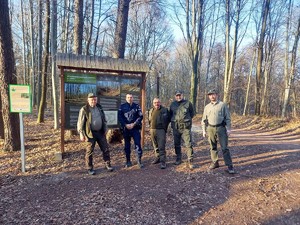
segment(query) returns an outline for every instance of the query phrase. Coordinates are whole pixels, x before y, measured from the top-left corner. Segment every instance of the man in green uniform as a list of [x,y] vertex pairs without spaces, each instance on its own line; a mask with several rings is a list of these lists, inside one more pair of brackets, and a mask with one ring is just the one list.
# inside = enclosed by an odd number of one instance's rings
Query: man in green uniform
[[160,162],[160,168],[165,170],[166,166],[166,153],[165,149],[166,139],[166,134],[168,126],[170,122],[170,117],[168,109],[162,106],[159,98],[154,98],[153,101],[153,107],[149,110],[148,119],[149,119],[150,131],[152,143],[154,150],[155,158],[152,164],[156,164]]
[[170,108],[171,126],[173,130],[174,142],[175,147],[176,159],[175,165],[178,165],[182,163],[181,143],[181,139],[183,139],[187,148],[187,154],[188,160],[187,165],[190,169],[194,169],[193,160],[193,152],[191,136],[192,119],[194,116],[194,111],[192,103],[187,100],[183,99],[183,91],[175,91],[175,100],[171,103]]
[[231,174],[235,173],[233,166],[230,152],[228,148],[228,137],[231,131],[231,116],[227,105],[218,99],[218,95],[215,89],[208,91],[208,96],[211,102],[205,106],[202,120],[203,136],[204,137],[208,136],[208,140],[210,145],[210,150],[212,162],[208,169],[214,169],[219,167],[218,156],[217,143],[217,139],[220,143],[221,148],[225,164],[228,168],[228,172]]
[[113,167],[111,167],[110,160],[110,154],[108,144],[106,138],[107,123],[104,112],[100,104],[97,103],[97,96],[92,93],[88,93],[87,104],[80,109],[77,125],[77,129],[80,135],[80,140],[87,143],[86,153],[85,156],[86,166],[88,170],[88,174],[93,175],[95,174],[93,163],[93,153],[97,142],[103,154],[103,159],[105,162],[105,168],[109,171],[113,171]]

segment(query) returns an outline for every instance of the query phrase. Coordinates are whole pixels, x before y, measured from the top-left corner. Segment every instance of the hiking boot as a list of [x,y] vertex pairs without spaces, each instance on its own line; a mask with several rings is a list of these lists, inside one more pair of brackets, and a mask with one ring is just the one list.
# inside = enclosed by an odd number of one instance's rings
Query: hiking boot
[[187,167],[191,170],[193,170],[195,167],[192,162],[192,160],[189,160],[187,163]]
[[230,174],[235,174],[236,173],[233,167],[234,166],[228,166],[228,168],[227,172]]
[[160,163],[160,158],[156,157],[158,158],[155,158],[152,162],[152,164],[156,164]]
[[216,162],[212,162],[209,167],[210,170],[214,169],[219,168],[219,164],[217,160]]
[[181,158],[177,158],[174,164],[176,165],[180,165],[182,162]]
[[141,160],[141,157],[139,157],[137,162],[138,166],[140,169],[144,167],[144,166]]
[[89,175],[95,175],[95,170],[91,169],[89,169],[88,172]]
[[166,169],[166,163],[165,162],[161,162],[160,167],[162,169]]
[[105,168],[110,172],[114,170],[109,161],[108,160],[105,164]]
[[125,166],[125,168],[128,168],[132,166],[132,164],[130,160],[127,160]]

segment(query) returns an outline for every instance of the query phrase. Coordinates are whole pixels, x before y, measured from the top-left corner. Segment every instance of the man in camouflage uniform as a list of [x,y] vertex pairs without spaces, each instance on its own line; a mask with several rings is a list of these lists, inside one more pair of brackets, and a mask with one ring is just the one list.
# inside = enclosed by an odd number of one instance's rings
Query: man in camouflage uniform
[[228,137],[231,131],[231,116],[227,104],[223,103],[222,101],[218,100],[218,96],[216,90],[213,89],[208,92],[208,96],[211,102],[205,106],[202,120],[203,136],[204,137],[208,136],[208,140],[210,145],[210,150],[212,162],[208,169],[214,169],[219,167],[218,156],[217,144],[217,140],[219,141],[223,155],[224,160],[230,174],[234,174],[235,172],[233,166],[230,152],[228,148]]
[[149,119],[150,131],[151,138],[154,150],[155,158],[152,164],[155,164],[160,163],[160,168],[165,170],[166,166],[166,152],[165,148],[166,140],[166,135],[169,123],[170,123],[170,117],[168,109],[162,106],[159,98],[154,98],[153,101],[153,107],[149,110],[148,119]]
[[193,160],[193,152],[191,136],[192,119],[194,116],[194,109],[192,103],[184,99],[183,100],[183,95],[182,91],[175,91],[175,100],[171,103],[170,107],[171,125],[173,131],[175,150],[176,156],[176,160],[175,165],[178,165],[182,163],[181,141],[181,137],[183,139],[187,148],[187,156],[188,158],[187,165],[190,169],[194,169]]

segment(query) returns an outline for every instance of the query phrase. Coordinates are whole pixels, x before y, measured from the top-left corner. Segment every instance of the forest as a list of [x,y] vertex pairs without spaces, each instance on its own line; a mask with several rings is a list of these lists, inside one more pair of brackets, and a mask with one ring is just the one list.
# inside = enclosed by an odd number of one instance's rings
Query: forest
[[[8,92],[8,84],[30,84],[33,98],[32,103],[38,114],[37,124],[44,122],[44,109],[53,111],[55,130],[59,127],[59,75],[55,57],[56,53],[66,53],[147,61],[148,65],[146,99],[151,99],[159,93],[164,105],[169,106],[176,89],[180,89],[193,104],[196,112],[201,114],[207,101],[206,92],[211,88],[217,89],[222,100],[228,104],[232,113],[240,115],[274,116],[284,118],[298,117],[300,108],[299,91],[300,74],[299,69],[300,6],[298,1],[290,0],[191,0],[187,1],[179,0],[52,0],[2,0],[0,4],[0,94],[1,98],[0,111],[0,135],[5,141],[4,148],[10,150],[18,148],[12,140],[19,137],[17,115],[9,113]],[[151,101],[148,101],[146,108],[151,107]]]

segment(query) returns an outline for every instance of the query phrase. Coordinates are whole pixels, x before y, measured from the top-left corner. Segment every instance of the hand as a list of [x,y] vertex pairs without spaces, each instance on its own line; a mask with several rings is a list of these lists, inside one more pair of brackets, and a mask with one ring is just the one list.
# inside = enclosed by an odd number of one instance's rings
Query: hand
[[231,133],[231,130],[227,130],[227,136],[229,137]]
[[207,135],[206,131],[203,131],[203,137],[205,138]]
[[84,142],[86,139],[86,138],[81,132],[80,134],[80,140]]
[[125,125],[128,130],[130,130],[134,127],[134,123],[130,123],[132,124],[127,124]]

